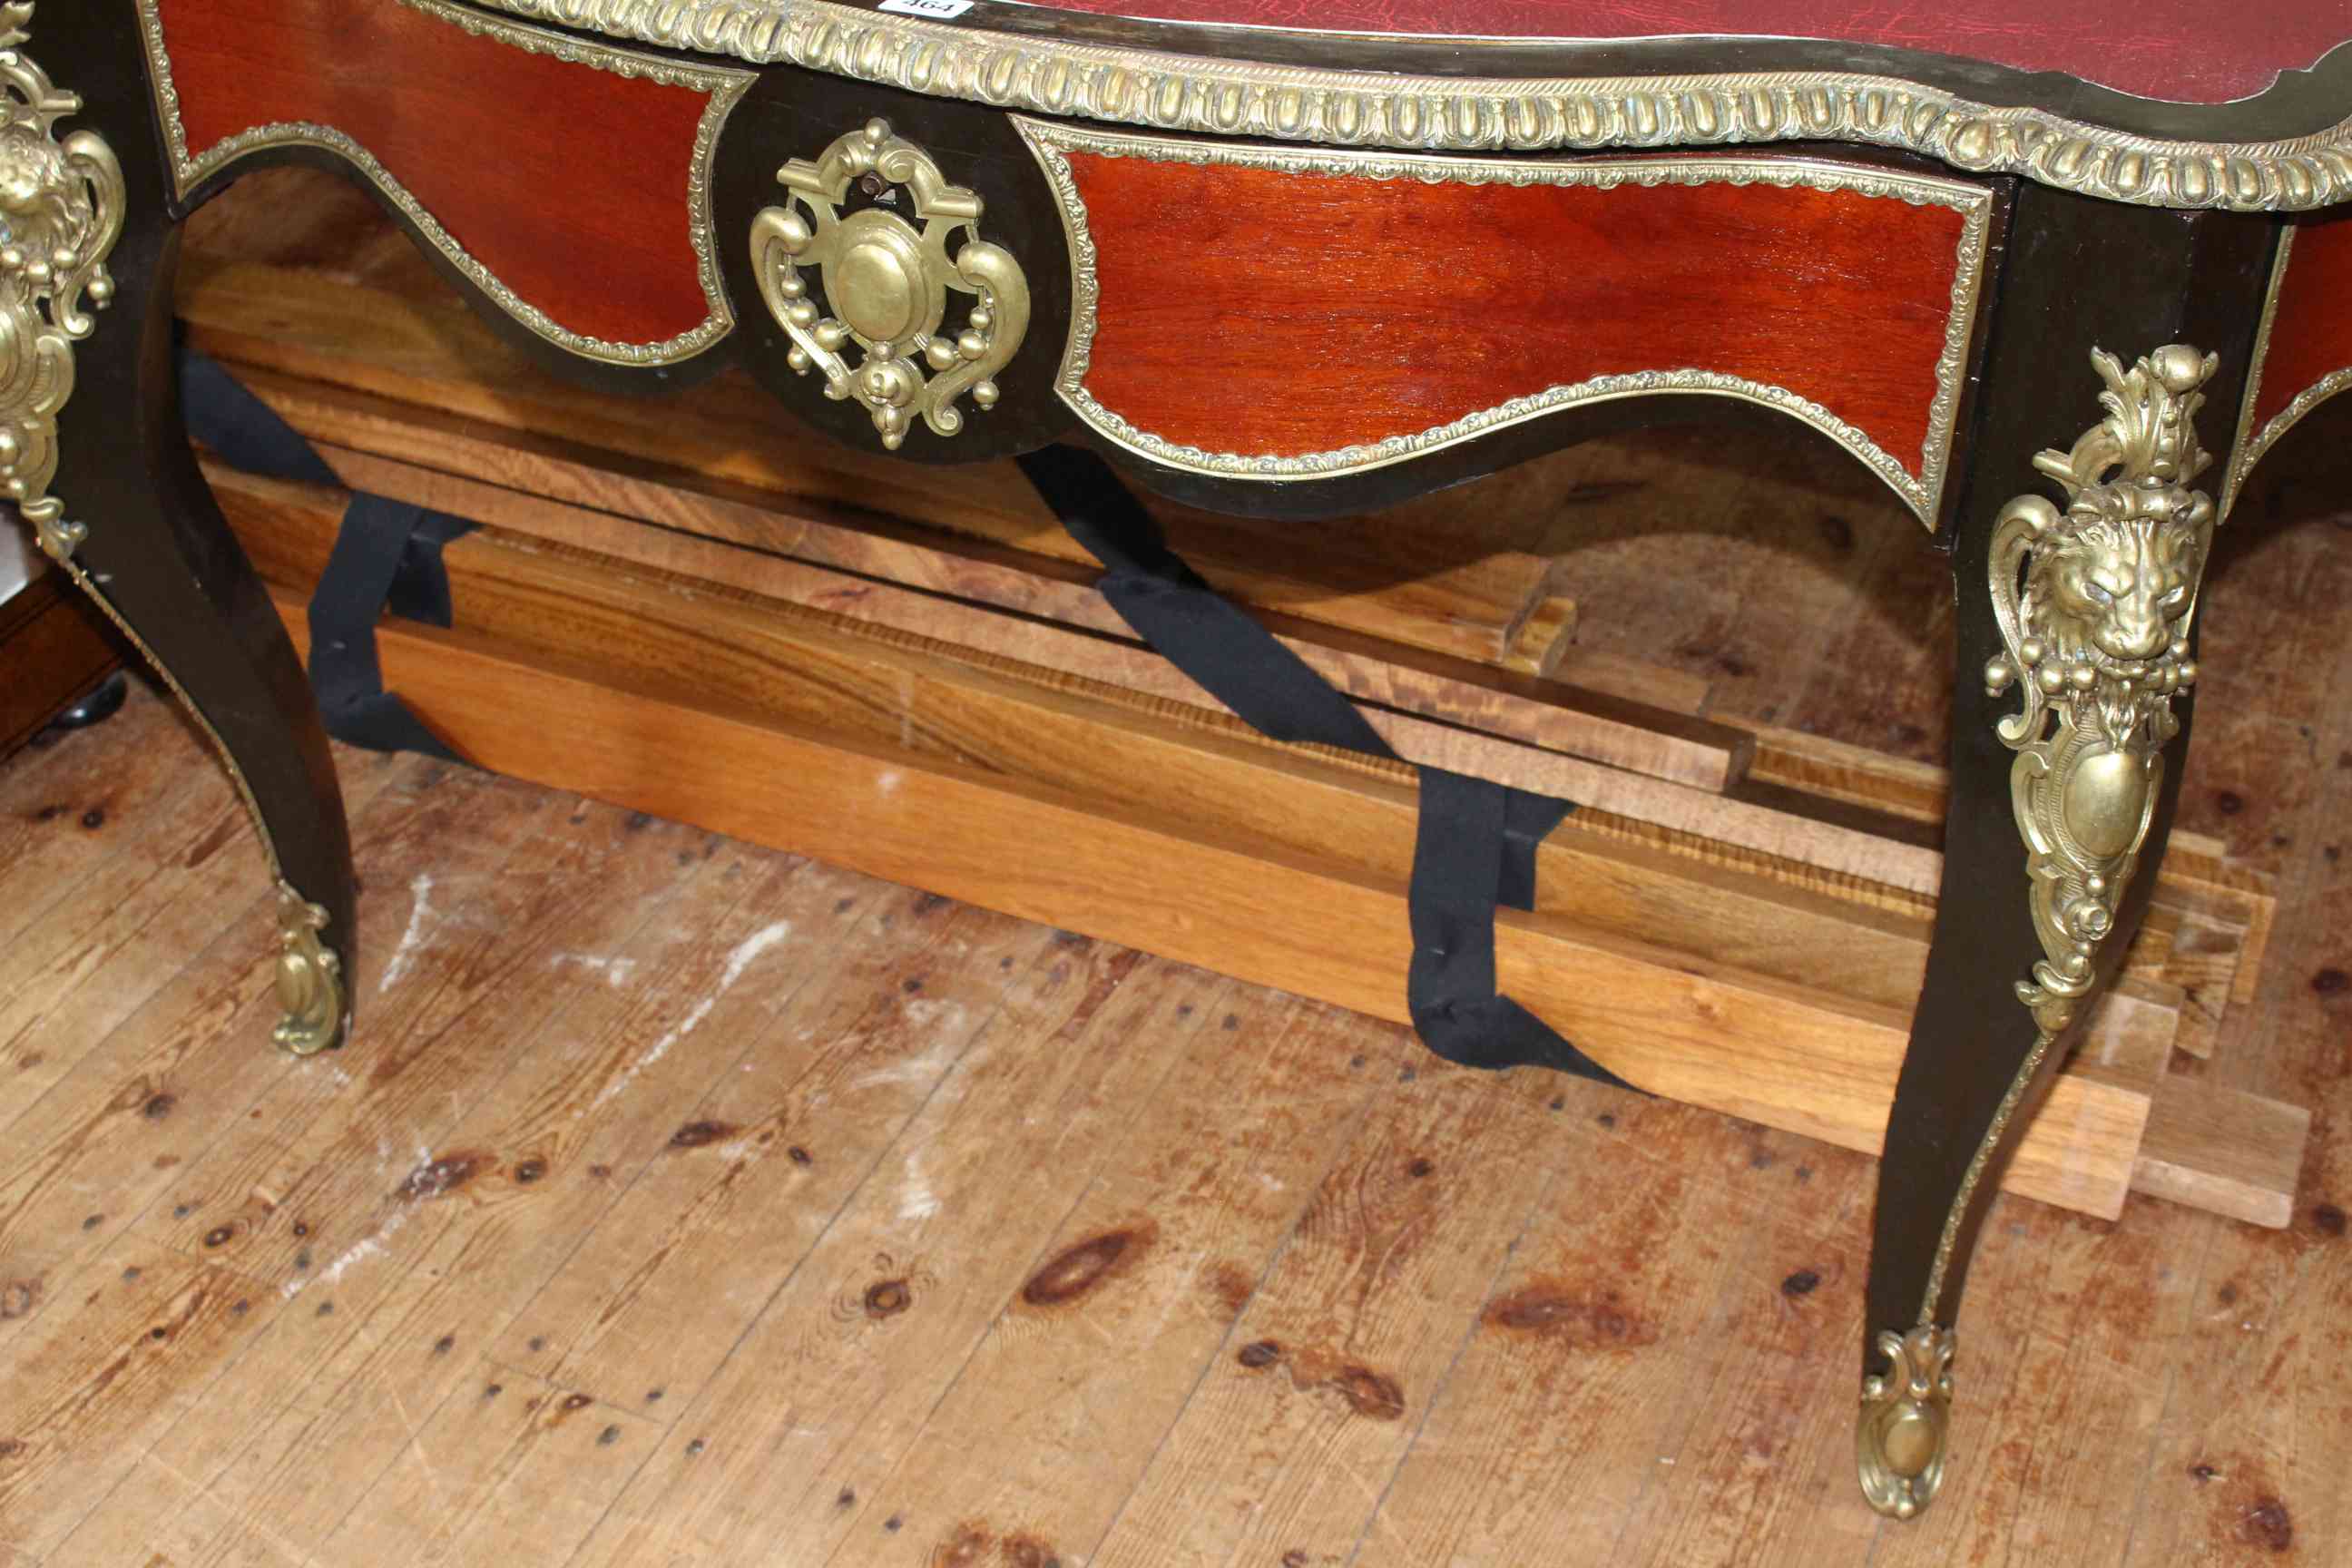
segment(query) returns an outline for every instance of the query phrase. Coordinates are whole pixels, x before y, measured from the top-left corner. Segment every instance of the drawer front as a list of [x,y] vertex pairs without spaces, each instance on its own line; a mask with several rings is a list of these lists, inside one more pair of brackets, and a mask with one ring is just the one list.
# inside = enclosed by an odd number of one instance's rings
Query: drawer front
[[525,327],[576,354],[624,364],[683,360],[719,340],[732,321],[719,280],[708,201],[709,168],[721,121],[752,79],[749,73],[690,66],[467,13],[440,0],[141,0],[151,74],[183,196],[240,158],[299,148],[333,155],[361,174],[461,273]]
[[1076,311],[1058,391],[1093,429],[1153,462],[1226,478],[1276,482],[1323,479],[1397,462],[1559,410],[1630,397],[1696,395],[1740,398],[1780,410],[1821,430],[1864,461],[1931,525],[1937,516],[1984,276],[1993,195],[1965,182],[1812,158],[1680,156],[1563,161],[1453,159],[1193,142],[1024,121],[1022,129],[1059,196],[1072,250]]

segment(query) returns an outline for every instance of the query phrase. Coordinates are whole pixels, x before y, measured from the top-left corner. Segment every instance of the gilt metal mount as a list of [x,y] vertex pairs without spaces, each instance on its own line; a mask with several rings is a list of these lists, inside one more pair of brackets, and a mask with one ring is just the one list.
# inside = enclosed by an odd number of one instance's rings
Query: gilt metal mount
[[115,287],[105,265],[122,230],[126,190],[121,170],[107,142],[88,129],[60,135],[58,122],[82,109],[79,96],[58,89],[44,70],[23,52],[36,9],[31,0],[0,5],[0,493],[16,504],[47,552],[62,563],[86,537],[84,524],[65,518],[63,501],[48,493],[58,468],[58,418],[75,387],[74,344],[96,330],[89,309],[110,303]]
[[325,908],[304,900],[298,890],[281,879],[278,884],[279,952],[275,970],[275,987],[283,1016],[273,1035],[277,1043],[295,1056],[310,1056],[341,1042],[347,1020],[347,1005],[340,955],[325,943],[320,934],[331,920]]
[[2047,956],[2017,988],[2045,1034],[2062,1033],[2095,984],[2095,952],[2110,931],[2154,816],[2164,769],[2162,749],[2179,731],[2171,699],[2198,679],[2188,629],[2216,520],[2211,500],[2189,484],[2210,463],[2192,424],[2218,360],[2184,345],[2168,345],[2126,369],[2113,354],[2093,353],[2108,416],[2066,451],[2044,450],[2034,463],[2066,492],[2064,512],[2042,496],[2020,496],[2001,510],[1992,541],[1990,594],[2007,651],[1986,667],[1987,690],[1996,695],[2018,687],[2024,706],[1997,726],[2001,740],[2019,753],[2011,773],[2013,809],[2028,851],[2035,925]]
[[1944,1469],[1949,1406],[1953,1391],[1950,1367],[1956,1346],[1952,1331],[1926,1323],[1906,1333],[1881,1331],[1876,1348],[1890,1363],[1888,1373],[1865,1380],[1856,1442],[1860,1476],[1865,1498],[1876,1511],[1899,1519],[1912,1518],[1930,1501],[1938,1489]]
[[[1025,333],[1030,311],[1028,282],[1010,252],[978,237],[983,200],[969,188],[950,184],[929,154],[878,119],[833,142],[818,160],[786,163],[776,177],[792,194],[792,204],[761,210],[752,224],[752,262],[762,297],[793,343],[786,361],[795,373],[823,372],[828,398],[856,401],[868,411],[887,449],[898,448],[916,416],[942,437],[963,428],[962,396],[985,411],[999,400],[995,376],[1014,356]],[[944,330],[951,290],[976,297],[961,330]],[[862,356],[855,366],[844,356],[854,342]],[[871,203],[852,207],[853,187]],[[804,269],[814,268],[820,304]]]

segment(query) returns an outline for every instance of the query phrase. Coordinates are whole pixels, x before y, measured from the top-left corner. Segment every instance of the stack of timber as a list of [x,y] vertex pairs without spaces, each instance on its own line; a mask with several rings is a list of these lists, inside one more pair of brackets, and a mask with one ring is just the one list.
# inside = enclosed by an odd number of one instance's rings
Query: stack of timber
[[[386,618],[378,634],[384,680],[457,753],[488,766],[1402,1022],[1415,785],[1409,766],[1261,739],[1140,644],[1091,589],[1094,574],[1009,466],[937,471],[820,443],[730,375],[660,404],[599,396],[548,380],[483,329],[406,256],[257,258],[241,241],[196,251],[182,289],[193,345],[217,357],[317,446],[343,483],[483,523],[445,552],[457,616],[449,629]],[[1538,908],[1498,920],[1500,985],[1628,1079],[1657,1093],[1864,1152],[1878,1150],[1923,967],[1939,871],[1940,770],[1706,710],[1707,682],[1680,670],[1575,647],[1576,607],[1547,555],[1502,550],[1465,564],[1411,515],[1285,532],[1169,508],[1159,508],[1178,548],[1354,700],[1402,755],[1580,802],[1541,852]],[[2111,1218],[2136,1190],[2274,1226],[2288,1223],[2309,1112],[2207,1082],[2196,1070],[2252,994],[2274,901],[2267,884],[2206,840],[2177,835],[2146,929],[2006,1179],[2010,1191]],[[299,647],[345,497],[211,468],[226,512],[271,586]]]

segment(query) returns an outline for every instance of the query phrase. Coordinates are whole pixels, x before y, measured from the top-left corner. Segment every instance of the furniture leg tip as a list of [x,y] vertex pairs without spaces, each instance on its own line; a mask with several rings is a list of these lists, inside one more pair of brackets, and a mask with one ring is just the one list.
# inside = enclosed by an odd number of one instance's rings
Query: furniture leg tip
[[1856,1440],[1859,1480],[1866,1501],[1879,1513],[1896,1519],[1912,1519],[1926,1509],[1940,1486],[1946,1460],[1952,1385],[1950,1364],[1956,1349],[1953,1331],[1928,1323],[1904,1334],[1885,1330],[1877,1336],[1877,1350],[1890,1363],[1887,1373],[1864,1378]]
[[289,883],[279,882],[279,951],[276,972],[276,990],[284,1015],[272,1035],[277,1044],[293,1055],[306,1057],[341,1045],[350,1023],[340,956],[320,935],[331,919],[323,907],[306,901]]

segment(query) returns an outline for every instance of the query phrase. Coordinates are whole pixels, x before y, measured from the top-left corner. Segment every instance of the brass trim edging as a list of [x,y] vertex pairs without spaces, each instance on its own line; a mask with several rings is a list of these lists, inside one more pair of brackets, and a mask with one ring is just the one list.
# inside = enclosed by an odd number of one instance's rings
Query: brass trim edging
[[2352,390],[2352,366],[2337,368],[2298,391],[2295,396],[2257,432],[2252,424],[2265,371],[2280,294],[2286,276],[2296,230],[2292,225],[2284,226],[2265,299],[2239,422],[2236,445],[2225,480],[2220,513],[2226,520],[2252,468],[2287,433],[2329,398]]
[[[1061,210],[1072,266],[1072,326],[1055,390],[1086,424],[1110,441],[1157,464],[1225,479],[1277,483],[1328,479],[1401,463],[1561,409],[1636,396],[1690,393],[1734,397],[1788,414],[1822,431],[1864,463],[1931,529],[1936,525],[1984,275],[1993,196],[1986,188],[1947,178],[1864,168],[1811,158],[1751,157],[1590,160],[1574,163],[1461,159],[1182,142],[1014,118],[1013,122],[1041,165]],[[1948,207],[1965,216],[1918,476],[1857,427],[1790,389],[1701,368],[1675,367],[1603,376],[1517,397],[1433,427],[1364,445],[1291,456],[1213,453],[1140,429],[1097,400],[1086,387],[1100,304],[1096,247],[1067,154],[1074,152],[1160,162],[1390,181],[1608,188],[1626,185],[1759,184],[1853,194]]]
[[630,366],[667,364],[691,358],[728,335],[735,322],[721,276],[711,203],[711,184],[719,131],[731,110],[757,79],[752,72],[687,66],[476,14],[438,0],[401,0],[397,3],[478,37],[487,37],[524,50],[619,75],[704,92],[709,98],[698,127],[687,186],[690,241],[709,312],[701,325],[663,342],[615,342],[572,331],[526,301],[463,247],[366,148],[341,130],[311,122],[284,122],[255,127],[226,139],[196,158],[189,153],[157,0],[138,0],[153,95],[169,146],[177,196],[184,199],[200,182],[237,159],[273,146],[312,146],[335,153],[373,184],[422,236],[488,298],[530,331],[566,351],[602,362]]
[[1890,76],[1826,71],[1741,72],[1621,78],[1457,78],[1254,63],[1001,34],[814,0],[486,0],[516,16],[663,46],[800,67],[926,94],[1023,110],[1154,129],[1362,147],[1482,153],[1715,145],[1793,140],[1850,140],[1916,152],[1973,173],[2014,174],[2095,197],[2143,205],[2303,212],[2352,198],[2352,119],[2313,135],[2242,143],[2156,138],[2105,129],[2039,109],[1991,106]]

